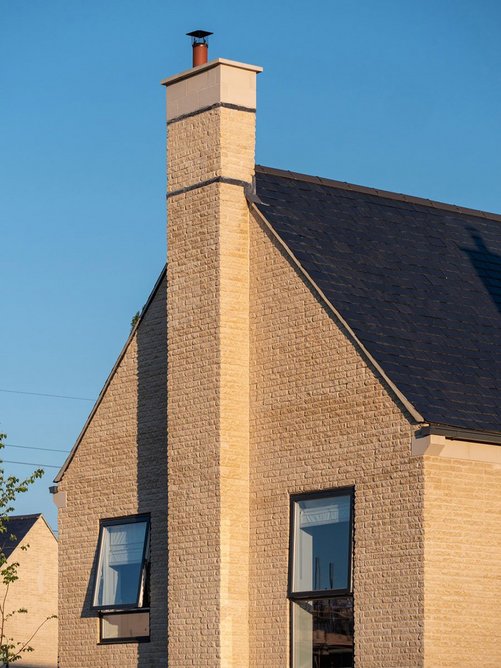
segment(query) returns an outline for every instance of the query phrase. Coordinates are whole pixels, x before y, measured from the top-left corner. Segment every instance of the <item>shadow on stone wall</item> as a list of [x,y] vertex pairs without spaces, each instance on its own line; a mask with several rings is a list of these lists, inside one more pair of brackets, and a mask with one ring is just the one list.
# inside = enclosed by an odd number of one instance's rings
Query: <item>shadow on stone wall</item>
[[142,668],[163,666],[167,665],[167,456],[167,339],[166,316],[166,282],[164,277],[137,331],[138,369],[137,445],[138,450],[137,485],[138,513],[151,513],[150,552],[150,642],[138,644],[138,666]]
[[[26,663],[24,659],[21,663],[16,662],[7,664],[7,668],[15,668],[17,665],[20,668],[51,668],[55,664],[39,663]],[[5,668],[5,664],[0,664],[0,668]]]
[[[137,513],[149,513],[151,517],[150,550],[150,642],[138,644],[138,668],[156,668],[167,665],[167,340],[166,317],[166,283],[164,275],[153,293],[136,333],[137,349]],[[91,609],[97,567],[99,556],[96,543],[93,562],[81,611],[81,618],[96,618],[96,612]],[[33,668],[42,668],[33,664]]]

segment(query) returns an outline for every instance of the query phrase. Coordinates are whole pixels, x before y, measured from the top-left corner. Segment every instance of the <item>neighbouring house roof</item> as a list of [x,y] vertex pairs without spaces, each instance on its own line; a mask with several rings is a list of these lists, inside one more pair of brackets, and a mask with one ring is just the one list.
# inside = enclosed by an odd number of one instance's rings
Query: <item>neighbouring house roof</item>
[[[0,546],[7,559],[15,549],[21,542],[37,520],[41,517],[41,513],[28,515],[11,516],[4,521],[6,532],[0,534]],[[15,536],[15,540],[11,540],[11,535]]]
[[427,422],[490,432],[501,432],[501,216],[304,175],[258,166],[256,172],[257,208],[306,273],[349,326],[359,341],[396,387]]

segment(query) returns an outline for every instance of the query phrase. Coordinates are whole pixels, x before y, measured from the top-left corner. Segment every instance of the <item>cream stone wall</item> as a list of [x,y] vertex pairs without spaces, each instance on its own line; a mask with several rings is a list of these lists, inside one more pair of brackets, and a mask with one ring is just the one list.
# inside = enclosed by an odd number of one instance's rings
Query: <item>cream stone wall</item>
[[261,67],[220,58],[172,76],[164,80],[162,84],[168,86],[168,96],[167,117],[168,121],[193,112],[222,102],[252,109],[256,108],[256,87],[255,74],[262,71]]
[[[44,621],[57,613],[58,561],[58,547],[56,539],[42,517],[39,517],[9,558],[6,564],[19,563],[18,572],[19,579],[10,585],[5,607],[7,613],[18,608],[26,608],[28,612],[24,614],[18,614],[7,620],[5,630],[6,636],[22,643],[26,642]],[[51,618],[42,627],[29,644],[35,651],[23,654],[23,659],[14,663],[21,668],[57,668],[58,628],[57,620]],[[5,586],[0,584],[0,601],[5,595]],[[30,547],[25,551],[21,549],[22,545]]]
[[221,182],[203,185],[214,176],[251,182],[254,168],[255,117],[253,113],[219,107],[170,124],[168,130],[168,191],[195,185],[195,189],[168,198],[168,344],[169,387],[168,400],[169,486],[169,666],[183,668],[189,665],[243,668],[248,665],[249,468],[249,266],[248,209],[242,186]]
[[[255,113],[240,111],[223,107],[219,107],[170,124],[168,128],[168,146],[167,150],[168,168],[167,172],[168,182],[168,192],[174,192],[180,189],[196,185],[215,177],[224,177],[247,181],[252,179],[254,169]],[[171,228],[173,224],[175,212],[169,210],[168,214]],[[211,212],[201,210],[198,215],[203,220],[206,214]],[[247,213],[245,199],[241,200]],[[176,250],[170,245],[170,253]],[[200,229],[195,226],[194,230]]]
[[424,594],[425,610],[425,668],[449,668],[465,667],[499,668],[501,662],[501,465],[487,462],[425,456],[425,504],[424,508],[425,550],[425,587]]
[[[81,441],[76,454],[59,485],[60,491],[67,491],[67,506],[59,511],[59,600],[60,668],[131,668],[137,666],[156,668],[167,664],[167,496],[166,391],[166,286],[163,280],[127,348]],[[150,642],[107,645],[98,645],[98,615],[90,609],[94,584],[100,519],[137,514],[151,513],[151,597]]]
[[411,457],[411,426],[402,409],[360,355],[355,346],[301,278],[258,220],[250,221],[251,420],[250,485],[251,495],[250,625],[251,667],[287,668],[289,664],[289,607],[287,596],[289,537],[289,499],[291,494],[355,485],[355,549],[354,556],[355,652],[357,668],[417,668],[423,666],[423,459]]

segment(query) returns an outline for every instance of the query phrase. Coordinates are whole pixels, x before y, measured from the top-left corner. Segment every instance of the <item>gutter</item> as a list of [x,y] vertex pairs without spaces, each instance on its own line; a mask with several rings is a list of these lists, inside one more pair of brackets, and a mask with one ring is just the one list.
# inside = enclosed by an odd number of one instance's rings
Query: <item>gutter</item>
[[495,446],[501,445],[501,433],[497,432],[468,429],[447,425],[430,423],[419,428],[413,435],[411,441],[411,455],[417,457],[430,456],[434,458],[442,458],[448,460],[453,460],[484,463],[501,467],[501,448]]
[[422,438],[430,436],[441,436],[448,440],[452,440],[487,444],[492,445],[501,446],[501,433],[497,432],[469,429],[447,425],[430,423],[417,430],[415,434],[415,438]]

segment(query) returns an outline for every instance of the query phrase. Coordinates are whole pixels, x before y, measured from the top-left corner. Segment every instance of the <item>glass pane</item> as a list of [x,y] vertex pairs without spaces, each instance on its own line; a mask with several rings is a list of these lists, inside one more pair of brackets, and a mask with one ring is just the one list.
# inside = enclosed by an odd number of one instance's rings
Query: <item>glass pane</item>
[[292,603],[293,613],[293,668],[354,668],[353,653],[353,597],[341,597],[297,602]]
[[148,523],[144,521],[125,524],[106,526],[102,526],[102,533],[101,550],[97,575],[94,602],[94,606],[138,605],[143,575],[143,555]]
[[138,613],[123,613],[103,615],[101,619],[101,640],[134,638],[143,637],[149,637],[149,612],[142,612]]
[[339,496],[305,500],[296,502],[294,552],[293,592],[348,589],[350,585],[349,567],[351,546],[350,541],[351,509],[351,495]]

